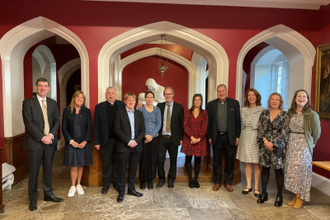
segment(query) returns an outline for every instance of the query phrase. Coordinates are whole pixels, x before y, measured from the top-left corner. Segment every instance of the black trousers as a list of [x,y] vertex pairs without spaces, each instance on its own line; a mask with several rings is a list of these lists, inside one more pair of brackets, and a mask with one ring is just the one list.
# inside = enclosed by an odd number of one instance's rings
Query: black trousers
[[113,183],[113,184],[117,184],[118,180],[118,174],[117,170],[118,164],[118,159],[116,151],[117,142],[118,142],[117,138],[110,138],[105,146],[101,146],[99,151],[100,151],[102,162],[102,182],[104,186],[109,186],[112,179]]
[[213,147],[214,160],[213,165],[213,179],[214,183],[222,183],[222,162],[223,154],[225,157],[225,164],[224,175],[225,181],[224,179],[224,184],[228,184],[231,185],[233,181],[234,167],[234,160],[235,146],[230,144],[228,137],[228,135],[222,135],[218,134],[217,137],[215,144],[211,147]]
[[172,142],[171,138],[166,138],[162,136],[161,135],[159,143],[158,156],[158,173],[159,179],[164,179],[165,181],[165,172],[164,165],[166,158],[166,151],[168,150],[170,158],[170,167],[168,175],[168,182],[172,182],[176,179],[177,165],[178,146],[175,146]]
[[139,177],[141,182],[145,182],[146,181],[155,179],[156,175],[157,166],[158,150],[158,137],[154,137],[152,141],[148,143],[144,143],[144,139],[143,142],[143,150],[141,154],[140,164],[139,169]]
[[37,200],[38,196],[39,195],[37,190],[38,186],[38,180],[39,172],[41,164],[42,164],[43,170],[43,183],[44,195],[48,197],[52,196],[53,194],[52,183],[52,166],[56,147],[51,145],[47,145],[43,144],[38,150],[28,150],[28,158],[29,176],[28,191],[28,195],[30,200]]
[[135,189],[135,185],[134,187],[137,169],[141,154],[141,152],[130,151],[132,152],[127,152],[121,153],[123,152],[117,152],[118,157],[119,161],[118,168],[118,183],[120,191],[119,193],[120,195],[124,195],[125,191],[125,176],[127,168],[128,166],[128,191],[134,191]]

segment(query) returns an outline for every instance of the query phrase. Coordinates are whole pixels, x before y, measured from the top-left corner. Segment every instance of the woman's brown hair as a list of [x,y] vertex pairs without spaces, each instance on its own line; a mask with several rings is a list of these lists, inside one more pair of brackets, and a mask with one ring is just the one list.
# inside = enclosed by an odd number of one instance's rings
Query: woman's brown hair
[[204,110],[202,109],[203,99],[202,95],[200,94],[195,94],[193,97],[192,101],[192,105],[190,109],[189,108],[190,115],[193,115],[193,111],[195,107],[194,102],[194,101],[196,97],[200,97],[201,100],[201,104],[199,113],[198,117],[201,117],[203,113]]
[[310,112],[312,109],[311,102],[310,104],[310,99],[309,95],[306,90],[302,89],[296,91],[292,100],[291,107],[291,108],[296,114],[297,106],[297,105],[295,101],[296,98],[298,93],[301,92],[305,92],[306,95],[308,100],[307,99],[307,103],[304,106],[302,111],[305,112]]
[[254,93],[256,97],[256,106],[261,106],[261,100],[262,98],[260,94],[256,89],[252,88],[251,88],[246,92],[244,102],[244,106],[245,106],[249,107],[250,105],[250,103],[248,99],[248,95],[250,91]]

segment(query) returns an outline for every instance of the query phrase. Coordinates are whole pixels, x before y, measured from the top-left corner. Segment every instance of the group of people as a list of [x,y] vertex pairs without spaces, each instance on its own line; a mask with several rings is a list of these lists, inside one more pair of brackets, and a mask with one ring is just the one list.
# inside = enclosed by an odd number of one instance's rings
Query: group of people
[[[268,200],[267,187],[271,167],[275,169],[278,191],[275,206],[281,206],[283,201],[282,192],[284,182],[287,189],[296,194],[291,203],[296,209],[304,200],[309,201],[309,193],[311,186],[311,164],[313,147],[320,135],[320,122],[317,114],[311,110],[309,96],[305,90],[296,91],[289,113],[283,111],[283,101],[280,94],[274,92],[269,98],[267,111],[261,107],[261,96],[255,89],[251,89],[246,93],[244,107],[240,110],[239,102],[227,97],[227,86],[221,83],[217,88],[218,98],[208,103],[207,111],[202,109],[203,99],[201,93],[193,96],[191,108],[184,112],[184,107],[174,101],[174,90],[170,87],[165,87],[163,93],[166,101],[153,106],[155,95],[151,90],[145,93],[146,103],[135,109],[136,97],[134,93],[125,93],[124,102],[116,100],[117,92],[112,86],[106,89],[106,100],[96,105],[94,115],[94,144],[96,149],[100,151],[102,162],[102,194],[108,194],[111,182],[118,193],[117,202],[121,203],[124,199],[125,191],[125,176],[128,169],[128,185],[127,194],[138,197],[144,196],[135,189],[136,172],[139,166],[140,189],[154,189],[153,181],[158,173],[159,180],[156,187],[161,188],[166,182],[164,163],[168,152],[170,159],[170,166],[167,178],[168,187],[173,189],[176,176],[178,148],[181,144],[181,152],[186,153],[185,164],[189,179],[188,187],[199,188],[198,179],[201,167],[201,157],[207,155],[207,140],[212,146],[214,158],[213,169],[214,191],[219,191],[222,181],[222,157],[225,156],[224,185],[229,192],[233,191],[232,185],[234,173],[235,146],[239,145],[236,158],[245,163],[247,186],[241,193],[246,194],[252,191],[251,180],[253,163],[255,181],[254,194],[258,199],[258,204]],[[59,127],[60,117],[56,102],[45,96],[50,89],[47,79],[39,78],[35,85],[37,96],[23,101],[23,116],[26,132],[24,147],[28,150],[30,211],[36,211],[38,194],[37,187],[40,164],[43,166],[44,201],[62,202],[64,200],[54,195],[52,187],[52,164],[57,144],[57,131]],[[73,197],[76,193],[85,194],[80,184],[84,167],[93,164],[91,140],[92,127],[91,112],[85,105],[85,94],[81,91],[76,91],[73,96],[70,105],[63,111],[62,130],[65,140],[64,165],[71,167],[71,185],[67,197]],[[260,173],[262,177],[262,193],[260,193],[258,186]],[[194,155],[194,178],[192,170],[192,159]]]
[[[309,96],[307,92],[302,89],[295,92],[291,106],[287,112],[283,110],[283,101],[282,96],[278,93],[272,93],[267,102],[268,108],[264,110],[261,106],[261,96],[257,90],[250,88],[245,95],[245,107],[241,109],[242,127],[243,128],[238,146],[237,155],[237,159],[245,163],[245,169],[247,185],[241,194],[247,194],[253,190],[256,197],[258,198],[257,203],[263,203],[268,200],[267,186],[270,176],[270,169],[273,168],[276,176],[277,194],[274,205],[277,207],[281,207],[283,203],[282,191],[284,187],[295,194],[294,199],[287,204],[297,209],[302,207],[304,201],[310,201],[310,193],[312,178],[312,159],[313,149],[320,136],[321,130],[319,117],[317,113],[312,110]],[[254,168],[254,189],[252,189],[251,178],[252,180],[252,163]],[[262,193],[261,194],[258,187],[261,174]]]

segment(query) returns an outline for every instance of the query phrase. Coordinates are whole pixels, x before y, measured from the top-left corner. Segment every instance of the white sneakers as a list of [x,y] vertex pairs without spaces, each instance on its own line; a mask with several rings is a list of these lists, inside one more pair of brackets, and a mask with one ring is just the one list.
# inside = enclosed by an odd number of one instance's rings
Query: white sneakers
[[67,195],[69,197],[73,197],[76,192],[76,187],[75,186],[71,186],[69,191]]
[[80,195],[83,195],[84,193],[84,191],[81,185],[77,185],[75,188],[75,186],[71,186],[69,191],[67,195],[69,197],[73,197],[76,192]]
[[76,188],[79,195],[83,195],[84,193],[84,191],[81,185],[79,183],[79,186],[78,184]]

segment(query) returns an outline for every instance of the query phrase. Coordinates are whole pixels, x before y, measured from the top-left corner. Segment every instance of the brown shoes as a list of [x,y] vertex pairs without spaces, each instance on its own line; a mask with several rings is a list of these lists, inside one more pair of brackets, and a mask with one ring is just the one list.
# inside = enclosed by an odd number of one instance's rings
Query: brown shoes
[[233,187],[232,189],[231,185],[227,184],[225,184],[225,187],[227,191],[232,192],[233,192]]
[[221,185],[220,183],[215,183],[213,187],[214,192],[215,191],[218,191],[220,189]]

